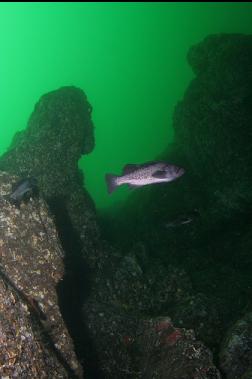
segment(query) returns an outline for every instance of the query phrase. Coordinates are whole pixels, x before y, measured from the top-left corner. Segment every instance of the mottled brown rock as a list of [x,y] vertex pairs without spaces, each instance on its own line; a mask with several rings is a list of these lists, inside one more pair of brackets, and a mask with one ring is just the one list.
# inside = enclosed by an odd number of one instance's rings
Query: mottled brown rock
[[81,369],[74,352],[73,343],[64,324],[58,305],[56,286],[62,278],[64,273],[63,258],[63,252],[52,219],[49,214],[47,206],[41,198],[32,198],[27,202],[20,203],[20,207],[10,203],[5,195],[11,193],[11,184],[17,181],[17,177],[12,177],[1,171],[0,176],[0,343],[1,347],[0,356],[0,378],[81,378]]

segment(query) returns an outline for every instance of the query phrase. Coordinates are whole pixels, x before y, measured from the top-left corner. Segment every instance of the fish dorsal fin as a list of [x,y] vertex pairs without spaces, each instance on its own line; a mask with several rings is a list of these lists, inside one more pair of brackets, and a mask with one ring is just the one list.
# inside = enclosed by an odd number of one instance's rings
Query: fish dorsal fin
[[125,175],[129,174],[133,172],[139,168],[140,168],[140,165],[136,164],[128,164],[124,166],[123,171],[123,175]]
[[167,176],[166,172],[163,170],[159,170],[155,172],[152,174],[152,177],[159,179],[165,179]]
[[124,166],[123,170],[123,174],[127,174],[131,173],[136,170],[139,169],[143,168],[147,168],[148,167],[159,163],[163,163],[164,162],[150,161],[145,163],[139,164],[128,164]]

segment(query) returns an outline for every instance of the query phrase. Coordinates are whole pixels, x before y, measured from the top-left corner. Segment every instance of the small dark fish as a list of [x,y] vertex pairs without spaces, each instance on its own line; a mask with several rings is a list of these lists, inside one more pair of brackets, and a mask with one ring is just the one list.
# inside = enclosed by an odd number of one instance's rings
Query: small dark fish
[[26,178],[22,179],[13,185],[11,194],[7,195],[9,201],[13,203],[19,205],[22,200],[26,200],[36,193],[37,193],[38,189],[37,181],[36,178],[32,177],[30,178]]
[[191,223],[193,220],[193,218],[189,217],[183,217],[183,218],[172,221],[166,224],[165,225],[166,228],[170,228],[177,227],[181,225],[185,225]]
[[107,183],[108,193],[112,193],[117,187],[124,184],[128,184],[130,188],[140,187],[151,184],[161,183],[173,181],[183,175],[185,171],[184,169],[174,165],[163,162],[149,162],[142,164],[129,164],[125,166],[123,170],[123,175],[119,176],[111,174],[106,174],[105,178]]
[[182,215],[171,221],[165,224],[165,228],[175,228],[180,226],[189,224],[194,221],[198,216],[199,218],[199,214],[198,210],[195,209],[194,211],[188,214],[186,214]]

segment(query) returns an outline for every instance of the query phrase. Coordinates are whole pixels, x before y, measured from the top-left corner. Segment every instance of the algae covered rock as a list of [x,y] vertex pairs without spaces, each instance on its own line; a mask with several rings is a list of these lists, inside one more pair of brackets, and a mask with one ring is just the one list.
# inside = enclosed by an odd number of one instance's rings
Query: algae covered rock
[[73,343],[64,323],[59,307],[56,287],[63,278],[64,270],[63,260],[64,254],[56,232],[55,226],[45,203],[41,198],[37,197],[21,203],[19,207],[9,201],[7,196],[11,191],[11,185],[19,179],[1,171],[0,176],[0,297],[0,342],[1,346],[0,359],[0,378],[82,378],[81,367],[75,355]]
[[64,228],[68,228],[68,234],[75,230],[82,241],[82,254],[93,263],[97,249],[94,245],[99,236],[95,208],[93,201],[84,187],[84,180],[82,172],[78,169],[78,162],[82,155],[91,152],[94,147],[94,128],[91,116],[92,109],[85,94],[81,89],[74,87],[63,87],[42,96],[36,105],[25,130],[16,134],[9,149],[0,159],[0,168],[10,173],[21,176],[32,176],[37,179],[39,188],[55,215],[57,220],[69,220],[68,225],[60,225]]
[[191,48],[188,54],[188,60],[196,76],[187,89],[182,101],[177,105],[174,116],[175,144],[183,151],[185,158],[189,163],[193,173],[206,193],[207,205],[213,209],[215,213],[225,212],[228,218],[234,210],[242,210],[252,202],[252,193],[250,184],[252,179],[252,158],[251,151],[252,135],[251,131],[252,115],[252,36],[238,35],[223,35],[210,36],[200,43]]

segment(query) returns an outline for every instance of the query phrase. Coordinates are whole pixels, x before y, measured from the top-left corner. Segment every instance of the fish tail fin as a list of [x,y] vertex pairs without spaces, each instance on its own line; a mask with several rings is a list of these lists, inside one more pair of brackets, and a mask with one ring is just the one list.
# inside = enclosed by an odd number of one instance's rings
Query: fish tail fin
[[106,174],[105,177],[106,180],[108,193],[110,194],[115,190],[118,185],[116,181],[116,180],[118,177],[118,176],[111,174]]

